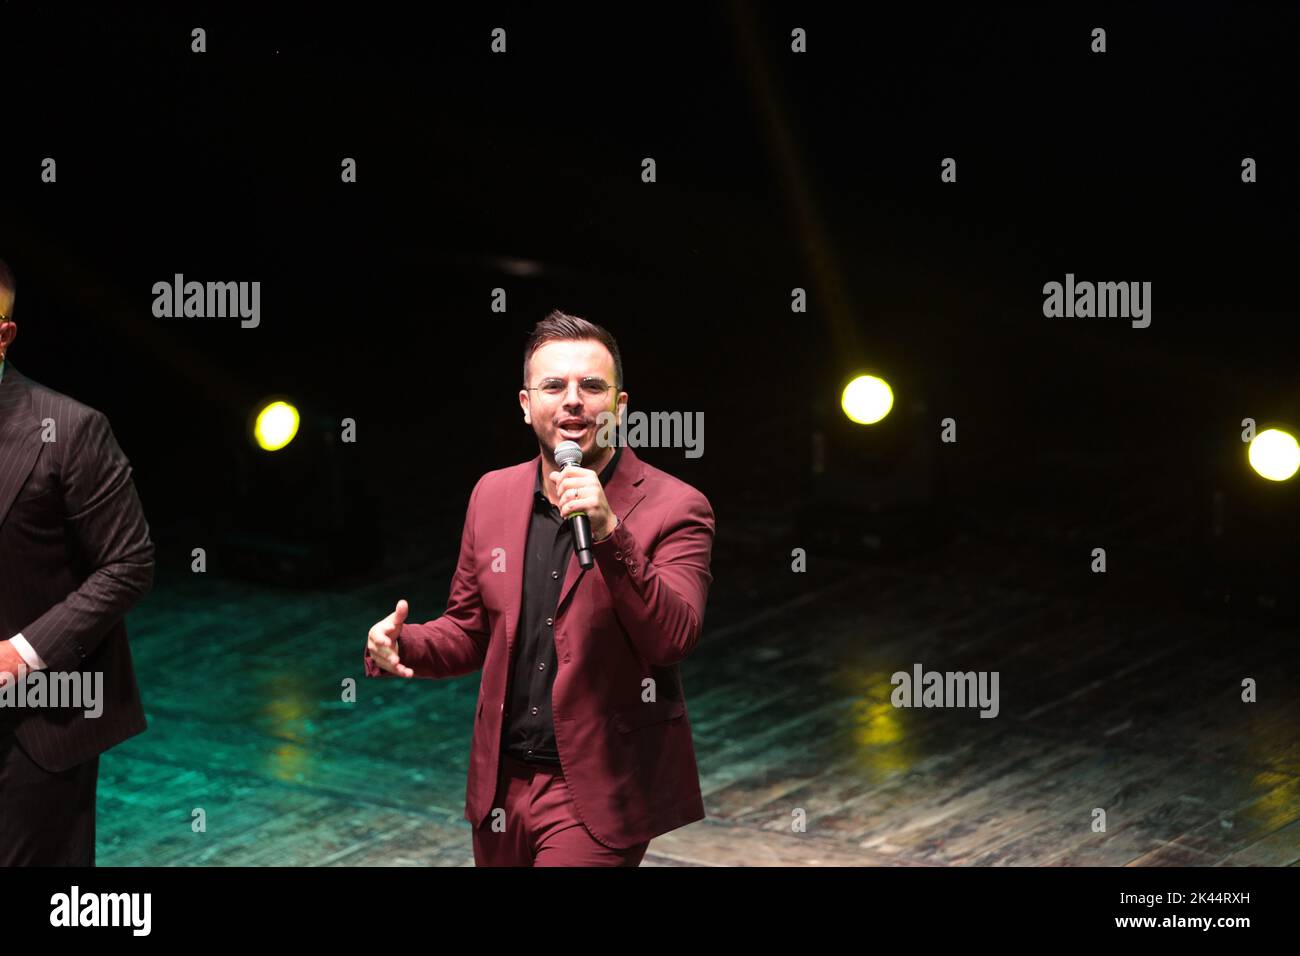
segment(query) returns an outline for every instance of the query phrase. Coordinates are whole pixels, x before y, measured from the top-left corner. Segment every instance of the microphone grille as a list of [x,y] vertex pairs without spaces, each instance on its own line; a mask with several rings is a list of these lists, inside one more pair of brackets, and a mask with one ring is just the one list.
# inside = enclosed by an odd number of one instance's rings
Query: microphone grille
[[561,470],[570,465],[581,466],[583,455],[581,448],[576,441],[564,440],[556,446],[554,454],[555,461]]

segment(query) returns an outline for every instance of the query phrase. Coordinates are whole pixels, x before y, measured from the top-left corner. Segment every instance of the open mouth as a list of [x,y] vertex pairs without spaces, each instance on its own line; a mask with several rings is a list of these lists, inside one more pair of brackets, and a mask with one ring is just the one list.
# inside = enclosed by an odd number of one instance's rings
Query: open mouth
[[587,427],[586,423],[572,419],[571,421],[560,423],[558,431],[566,439],[577,439],[581,437],[586,433]]

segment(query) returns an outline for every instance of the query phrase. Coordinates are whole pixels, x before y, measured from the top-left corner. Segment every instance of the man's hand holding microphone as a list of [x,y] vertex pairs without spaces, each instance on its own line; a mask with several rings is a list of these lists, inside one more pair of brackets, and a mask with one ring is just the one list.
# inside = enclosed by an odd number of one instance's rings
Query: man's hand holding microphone
[[[562,520],[574,521],[574,546],[581,566],[586,569],[594,564],[591,548],[595,531],[595,542],[603,541],[613,533],[619,522],[609,503],[598,475],[594,470],[581,468],[582,450],[576,442],[567,439],[557,446],[555,456],[558,469],[549,474]],[[397,602],[394,612],[372,626],[368,633],[367,650],[370,657],[381,670],[399,677],[410,678],[414,676],[414,670],[400,662],[399,638],[410,607],[404,599]]]
[[378,667],[396,676],[410,678],[414,676],[414,671],[400,662],[398,640],[409,610],[408,602],[404,599],[398,601],[394,612],[372,626],[368,634],[367,651]]

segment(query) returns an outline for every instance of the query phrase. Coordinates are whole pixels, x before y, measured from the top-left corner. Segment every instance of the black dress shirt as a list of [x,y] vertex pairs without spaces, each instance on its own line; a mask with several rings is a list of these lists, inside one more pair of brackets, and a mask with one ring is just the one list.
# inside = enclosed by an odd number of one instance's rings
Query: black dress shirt
[[[560,763],[554,732],[551,701],[556,661],[553,626],[561,590],[569,563],[574,557],[571,522],[561,520],[559,509],[548,500],[543,489],[541,470],[544,463],[539,463],[526,546],[520,619],[511,672],[503,730],[503,750],[520,760],[557,767]],[[612,457],[599,476],[602,487],[609,484],[621,453],[621,446],[616,446]]]

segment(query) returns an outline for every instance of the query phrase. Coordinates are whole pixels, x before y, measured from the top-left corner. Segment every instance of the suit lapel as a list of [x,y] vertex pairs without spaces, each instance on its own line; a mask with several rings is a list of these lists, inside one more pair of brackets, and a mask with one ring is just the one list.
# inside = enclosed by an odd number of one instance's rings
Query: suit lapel
[[41,449],[40,424],[32,414],[28,383],[10,363],[6,362],[3,376],[0,380],[0,525],[4,522],[20,489],[27,480]]
[[506,634],[508,651],[512,651],[521,609],[523,578],[526,565],[526,544],[531,515],[535,479],[541,458],[540,454],[516,475],[512,477],[510,486],[506,490],[505,506],[499,509],[503,526],[501,539],[504,543],[509,579],[507,586]]

